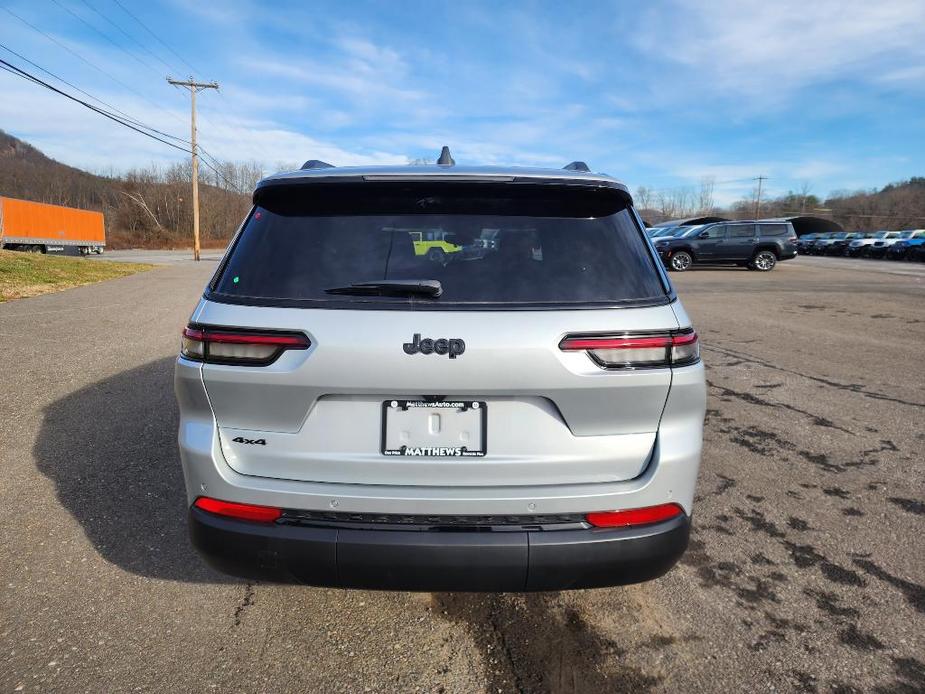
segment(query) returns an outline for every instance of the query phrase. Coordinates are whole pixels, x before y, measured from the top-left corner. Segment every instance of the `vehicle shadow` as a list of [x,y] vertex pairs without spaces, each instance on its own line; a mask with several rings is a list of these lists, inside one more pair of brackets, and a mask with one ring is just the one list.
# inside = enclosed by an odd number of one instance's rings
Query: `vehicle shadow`
[[[683,272],[690,273],[712,271],[726,271],[749,272],[754,272],[745,266],[730,264],[722,264],[696,263]],[[671,272],[672,277],[680,273],[675,272]],[[763,274],[755,272],[755,274]]]
[[176,441],[178,414],[172,388],[174,358],[164,358],[97,382],[46,406],[34,450],[38,470],[55,483],[58,500],[82,526],[89,540],[104,558],[127,571],[148,577],[190,582],[228,583],[235,580],[214,572],[197,556],[187,536],[185,490]]

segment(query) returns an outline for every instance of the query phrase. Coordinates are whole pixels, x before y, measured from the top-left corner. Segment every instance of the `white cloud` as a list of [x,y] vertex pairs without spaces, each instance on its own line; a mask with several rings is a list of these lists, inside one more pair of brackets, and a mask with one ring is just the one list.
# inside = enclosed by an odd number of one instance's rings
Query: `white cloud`
[[266,54],[257,60],[243,56],[237,61],[240,68],[248,73],[266,78],[273,77],[292,83],[323,90],[349,100],[356,105],[372,105],[420,111],[427,95],[425,91],[411,85],[410,68],[404,57],[393,48],[375,43],[361,36],[343,35],[332,40],[330,46],[331,54],[323,58],[310,55],[288,53],[283,55]]
[[[588,5],[582,13],[466,3],[445,10],[449,33],[418,36],[428,19],[407,27],[401,24],[402,9],[317,9],[294,4],[270,12],[254,0],[233,0],[216,7],[169,0],[168,14],[180,25],[185,13],[198,13],[203,29],[200,43],[184,45],[181,27],[174,38],[183,55],[221,81],[224,97],[207,91],[199,100],[202,144],[219,159],[299,162],[314,157],[338,164],[402,163],[414,157],[434,158],[445,143],[459,162],[559,166],[578,158],[636,184],[647,180],[669,186],[696,185],[704,175],[717,180],[717,198],[748,194],[757,174],[772,176],[771,189],[804,179],[840,185],[862,169],[868,178],[914,166],[872,168],[873,149],[846,142],[843,148],[813,128],[851,112],[865,112],[862,128],[875,124],[876,94],[914,94],[925,78],[925,2],[918,0],[781,2],[665,0],[646,7]],[[184,156],[1,72],[0,85],[9,85],[0,104],[0,125],[68,163],[95,169],[124,169]],[[167,109],[169,114],[122,90],[39,37],[0,23],[0,39],[142,120],[187,138],[188,95],[174,91],[103,45],[78,41],[68,24],[51,22],[56,12],[29,5],[26,14],[81,53]]]
[[[5,130],[29,142],[59,161],[92,171],[117,173],[152,163],[166,163],[185,159],[188,155],[136,133],[57,95],[5,73],[0,73],[0,84],[4,97],[0,102],[0,120]],[[317,158],[341,165],[392,163],[403,163],[406,159],[403,153],[377,150],[350,149],[279,126],[271,122],[227,117],[201,132],[201,143],[215,158],[231,160],[256,160],[265,162],[294,161]],[[164,121],[161,112],[147,107],[143,102],[119,99],[119,95],[99,92],[99,96],[147,123],[156,124]],[[188,118],[188,112],[176,110],[178,117]],[[168,125],[168,130],[178,130]]]
[[649,10],[638,43],[646,52],[690,68],[682,79],[695,78],[691,88],[710,94],[729,93],[766,102],[786,97],[795,90],[824,81],[849,77],[876,80],[884,71],[897,70],[914,58],[925,59],[925,3],[920,0],[813,0],[781,0],[774,2],[759,0],[712,0],[708,3],[679,0],[676,12]]

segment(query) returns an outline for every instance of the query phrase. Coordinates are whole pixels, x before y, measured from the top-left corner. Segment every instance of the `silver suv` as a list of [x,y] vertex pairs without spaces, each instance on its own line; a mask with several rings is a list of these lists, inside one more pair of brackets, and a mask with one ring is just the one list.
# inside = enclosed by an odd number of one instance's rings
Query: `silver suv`
[[326,586],[412,590],[521,591],[610,586],[657,578],[673,566],[686,549],[702,441],[706,389],[697,338],[622,183],[577,163],[562,170],[456,167],[336,168],[310,161],[303,170],[271,176],[257,184],[253,205],[183,332],[175,383],[180,410],[179,445],[186,481],[192,542],[213,566],[232,575]]

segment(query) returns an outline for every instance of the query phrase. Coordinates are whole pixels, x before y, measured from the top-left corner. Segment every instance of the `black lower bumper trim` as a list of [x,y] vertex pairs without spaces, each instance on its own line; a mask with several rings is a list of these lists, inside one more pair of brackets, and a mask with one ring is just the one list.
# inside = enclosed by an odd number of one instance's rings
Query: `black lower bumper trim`
[[225,573],[242,577],[322,586],[373,589],[439,591],[533,591],[599,587],[635,583],[660,577],[676,563],[687,547],[690,525],[687,515],[641,528],[489,532],[350,529],[253,523],[221,517],[193,507],[190,511],[190,533],[194,545],[212,566]]

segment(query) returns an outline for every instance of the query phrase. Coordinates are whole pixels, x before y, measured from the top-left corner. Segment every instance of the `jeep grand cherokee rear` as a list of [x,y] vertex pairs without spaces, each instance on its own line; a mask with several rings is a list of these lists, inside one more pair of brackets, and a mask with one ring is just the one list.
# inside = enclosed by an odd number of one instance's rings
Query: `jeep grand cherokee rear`
[[[175,381],[180,410],[179,443],[186,481],[192,542],[212,565],[230,574],[327,586],[432,590],[547,590],[624,584],[658,577],[674,565],[686,548],[701,448],[705,390],[697,337],[658,260],[624,185],[606,176],[580,171],[441,167],[312,169],[268,177],[256,187],[254,205],[184,330]],[[413,244],[423,234],[451,237],[467,252],[419,255]]]

